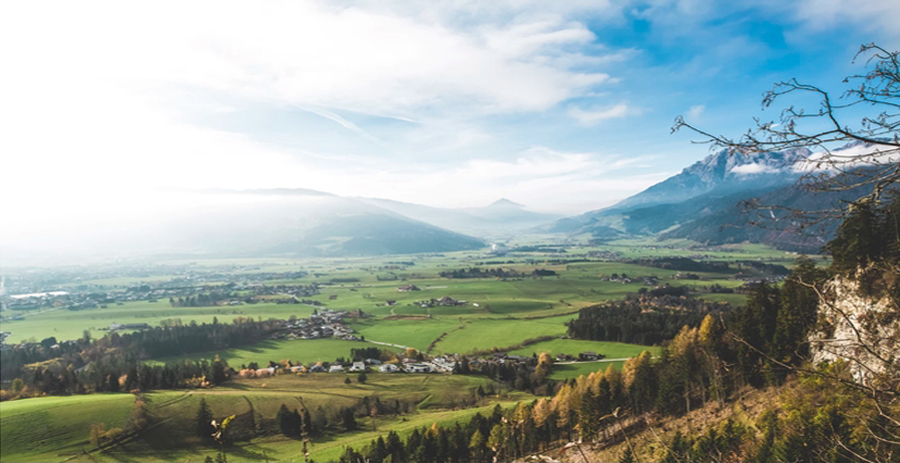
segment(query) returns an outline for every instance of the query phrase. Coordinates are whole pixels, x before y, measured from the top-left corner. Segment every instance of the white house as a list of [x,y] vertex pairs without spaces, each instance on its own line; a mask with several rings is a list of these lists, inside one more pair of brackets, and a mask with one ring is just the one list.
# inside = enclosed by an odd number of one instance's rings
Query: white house
[[430,373],[431,369],[429,365],[420,363],[406,365],[406,371],[410,373]]
[[329,373],[338,373],[343,372],[343,366],[338,364],[334,364],[336,365],[331,365],[329,369]]
[[366,370],[365,363],[363,362],[353,362],[353,363],[349,370],[351,372],[363,372]]
[[379,366],[379,371],[385,373],[394,373],[398,371],[399,371],[399,367],[395,364],[384,364]]

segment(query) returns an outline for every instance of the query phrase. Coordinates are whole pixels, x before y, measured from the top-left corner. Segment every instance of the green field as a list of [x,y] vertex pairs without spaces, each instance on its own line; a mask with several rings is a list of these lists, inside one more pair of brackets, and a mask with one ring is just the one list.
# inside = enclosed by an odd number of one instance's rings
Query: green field
[[237,369],[243,364],[254,362],[263,365],[270,361],[290,360],[296,363],[309,364],[319,361],[332,362],[338,357],[349,358],[351,349],[358,349],[372,347],[377,347],[394,351],[400,351],[400,349],[363,342],[326,338],[324,339],[298,340],[267,340],[247,347],[193,354],[175,357],[154,359],[153,363],[163,363],[187,359],[198,361],[202,359],[213,360],[217,355],[231,366]]
[[510,352],[511,354],[526,355],[538,354],[545,352],[555,355],[561,353],[576,356],[580,353],[588,351],[604,355],[610,359],[635,357],[647,349],[655,355],[659,354],[660,347],[654,346],[645,346],[623,343],[565,339],[557,339],[533,344]]
[[436,344],[436,351],[443,353],[465,353],[475,349],[505,348],[525,341],[543,336],[555,336],[562,335],[566,332],[565,321],[575,317],[575,314],[537,319],[485,319],[464,323],[457,329],[450,331],[446,337]]
[[518,400],[531,400],[530,396],[519,393],[500,399],[489,400],[479,407],[454,411],[454,404],[488,381],[480,378],[457,376],[372,374],[366,384],[343,384],[344,375],[286,375],[264,379],[235,381],[224,387],[198,390],[153,392],[146,395],[153,420],[150,427],[139,436],[107,450],[84,455],[81,450],[93,450],[88,440],[91,424],[102,423],[108,428],[125,426],[135,399],[131,394],[98,394],[83,396],[33,398],[0,404],[0,461],[202,461],[207,455],[214,456],[218,449],[203,446],[194,435],[194,419],[200,398],[205,398],[215,417],[247,413],[252,406],[263,436],[238,442],[227,448],[229,461],[257,461],[267,456],[275,461],[302,461],[301,442],[277,435],[274,418],[282,403],[296,409],[299,395],[310,410],[333,410],[340,406],[350,405],[360,398],[377,396],[382,400],[404,399],[420,402],[416,411],[402,416],[360,420],[360,429],[350,433],[331,431],[314,439],[310,455],[317,461],[335,461],[346,445],[362,445],[390,429],[404,434],[418,427],[464,421],[476,412],[487,413],[497,403],[512,407]]
[[593,372],[604,371],[611,365],[616,369],[620,371],[625,362],[623,361],[614,361],[612,362],[582,362],[573,364],[555,365],[550,376],[551,379],[560,380],[575,378],[582,375],[586,376]]
[[161,320],[179,318],[186,324],[192,321],[199,323],[211,323],[215,317],[221,322],[230,322],[236,317],[269,318],[288,318],[292,315],[302,318],[312,314],[313,307],[300,304],[281,304],[269,303],[247,304],[238,306],[194,307],[172,307],[168,301],[161,300],[156,302],[141,301],[126,302],[121,305],[109,304],[107,308],[99,308],[76,311],[58,309],[34,315],[27,315],[24,320],[6,321],[0,324],[0,330],[12,332],[11,341],[18,342],[33,338],[37,341],[52,336],[60,340],[68,340],[81,338],[85,330],[90,331],[92,337],[99,338],[106,334],[101,328],[108,328],[111,323],[146,323],[152,326],[158,325]]

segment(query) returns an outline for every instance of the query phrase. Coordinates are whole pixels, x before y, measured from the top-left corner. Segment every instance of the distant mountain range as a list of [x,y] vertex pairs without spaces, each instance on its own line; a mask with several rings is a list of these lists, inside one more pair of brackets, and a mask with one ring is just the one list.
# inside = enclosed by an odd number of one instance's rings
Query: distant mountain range
[[457,232],[488,238],[508,237],[561,218],[560,215],[549,214],[530,211],[525,206],[503,198],[485,207],[469,208],[440,208],[376,198],[357,198],[363,202],[429,224]]
[[223,205],[219,207],[207,208],[170,220],[161,236],[179,237],[167,244],[174,249],[197,250],[208,253],[236,255],[354,256],[392,254],[442,252],[478,249],[487,245],[482,240],[420,221],[364,201],[306,189],[275,189],[271,190],[205,190],[198,194],[221,196]]
[[[844,201],[857,199],[870,191],[862,187],[838,193],[815,193],[797,183],[803,175],[796,165],[813,154],[805,149],[780,152],[739,154],[726,150],[719,151],[686,168],[680,173],[610,207],[559,220],[540,229],[547,232],[586,236],[596,240],[605,240],[634,235],[651,235],[663,238],[686,238],[712,245],[743,242],[764,243],[780,249],[817,253],[833,236],[837,223],[826,222],[804,229],[788,217],[743,210],[740,205],[751,199],[758,199],[761,204],[799,210],[822,210],[839,206]],[[843,147],[838,151],[858,148],[858,142]]]

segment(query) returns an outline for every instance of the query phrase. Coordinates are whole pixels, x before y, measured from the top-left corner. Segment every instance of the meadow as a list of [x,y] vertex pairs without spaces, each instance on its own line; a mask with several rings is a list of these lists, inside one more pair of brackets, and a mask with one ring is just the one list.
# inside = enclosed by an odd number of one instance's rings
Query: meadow
[[276,461],[302,461],[302,442],[282,436],[276,432],[274,417],[283,403],[292,409],[299,407],[298,396],[308,409],[314,411],[321,407],[330,413],[338,407],[351,405],[363,397],[378,398],[383,401],[398,399],[415,401],[419,404],[411,412],[398,417],[390,416],[359,420],[359,429],[352,432],[329,431],[313,439],[310,448],[311,457],[317,461],[335,461],[346,445],[362,446],[388,428],[404,435],[415,428],[464,422],[477,412],[488,415],[496,403],[508,408],[521,400],[531,400],[527,394],[517,393],[486,399],[477,407],[457,410],[456,405],[462,397],[470,397],[477,386],[484,386],[490,381],[476,377],[420,375],[393,375],[373,373],[365,384],[344,384],[345,375],[285,375],[263,379],[233,381],[221,387],[199,390],[150,392],[145,395],[152,418],[150,426],[137,437],[102,451],[94,451],[88,439],[92,424],[103,423],[107,429],[114,427],[125,428],[135,400],[131,394],[95,394],[86,396],[44,397],[0,403],[0,460],[30,462],[53,461],[202,461],[207,456],[215,456],[219,448],[202,445],[195,436],[195,418],[201,397],[205,399],[215,417],[246,413],[252,408],[263,432],[262,437],[239,441],[225,448],[229,461],[257,461],[266,457]]
[[255,362],[263,367],[269,361],[289,360],[295,363],[301,363],[305,365],[319,361],[332,362],[339,358],[349,358],[351,349],[359,349],[371,347],[376,347],[398,352],[402,349],[386,346],[377,346],[371,343],[328,338],[307,340],[266,340],[247,347],[229,349],[172,357],[154,359],[151,363],[159,364],[180,361],[187,359],[195,362],[204,359],[212,361],[217,356],[228,363],[232,368],[239,369],[241,365],[245,365]]
[[288,318],[292,315],[302,318],[309,316],[313,310],[312,306],[297,304],[285,304],[263,303],[224,307],[172,307],[166,299],[155,302],[141,301],[125,302],[120,305],[108,304],[106,308],[98,308],[74,311],[65,309],[56,309],[33,315],[26,314],[24,320],[6,321],[0,323],[0,330],[12,332],[12,342],[19,342],[31,339],[38,341],[52,336],[61,341],[81,338],[84,331],[89,331],[92,338],[100,338],[109,332],[104,330],[114,323],[122,324],[145,323],[154,326],[167,319],[180,319],[185,325],[195,320],[197,324],[210,323],[216,318],[220,322],[230,322],[237,317],[268,318]]

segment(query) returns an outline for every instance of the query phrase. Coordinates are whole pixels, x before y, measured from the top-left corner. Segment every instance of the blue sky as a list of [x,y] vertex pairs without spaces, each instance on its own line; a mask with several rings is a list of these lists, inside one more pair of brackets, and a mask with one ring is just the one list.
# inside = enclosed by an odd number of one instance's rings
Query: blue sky
[[376,197],[448,207],[478,207],[504,196],[538,210],[574,214],[606,206],[658,182],[708,154],[705,147],[691,144],[691,133],[669,134],[677,115],[712,132],[738,136],[759,112],[761,94],[775,82],[793,77],[837,90],[845,75],[862,70],[850,62],[860,44],[873,41],[894,49],[900,44],[900,2],[885,0],[858,2],[836,0],[760,1],[459,1],[381,1],[228,3],[60,2],[53,8],[32,2],[4,3],[0,28],[0,46],[8,71],[2,75],[4,172],[17,172],[2,183],[5,197],[19,197],[11,212],[39,223],[47,210],[107,211],[138,205],[148,210],[159,188],[311,188],[342,195]]

